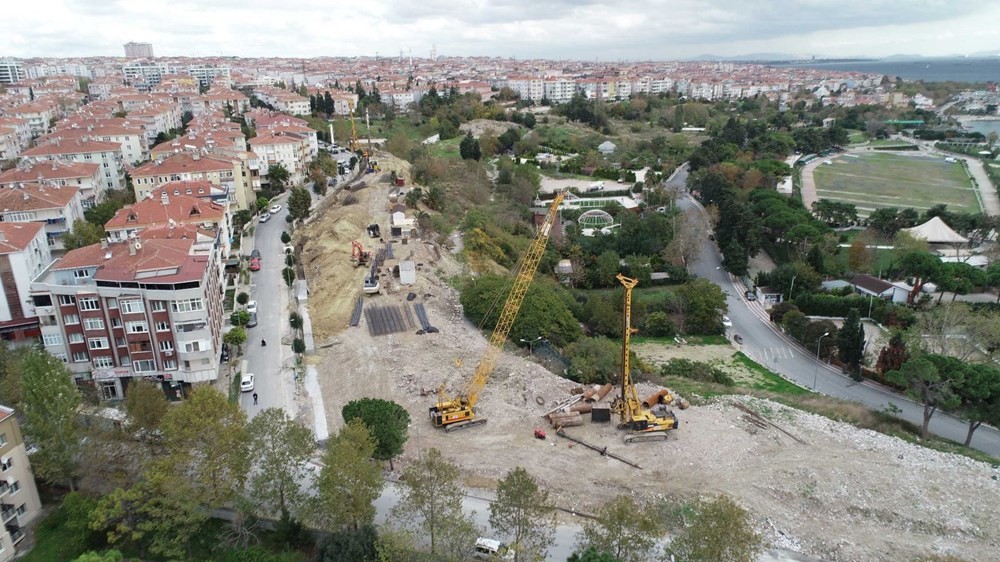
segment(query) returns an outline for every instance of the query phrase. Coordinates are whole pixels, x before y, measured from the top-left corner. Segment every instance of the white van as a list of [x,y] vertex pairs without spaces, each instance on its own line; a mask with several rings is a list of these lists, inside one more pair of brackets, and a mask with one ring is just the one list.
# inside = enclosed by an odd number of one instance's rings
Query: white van
[[476,542],[473,554],[473,559],[478,560],[501,561],[510,561],[514,560],[514,553],[506,545],[495,539],[482,538],[478,538]]
[[946,157],[945,160],[948,163],[956,163],[957,161],[957,159],[953,157]]

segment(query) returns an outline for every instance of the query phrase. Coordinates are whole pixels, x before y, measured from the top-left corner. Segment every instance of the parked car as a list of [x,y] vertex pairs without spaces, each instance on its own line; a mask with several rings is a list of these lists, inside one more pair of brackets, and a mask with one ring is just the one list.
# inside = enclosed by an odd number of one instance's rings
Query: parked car
[[261,258],[261,253],[258,249],[254,249],[251,254],[251,258]]
[[725,328],[729,328],[733,327],[733,323],[729,317],[724,315],[722,318],[722,323]]
[[228,344],[223,343],[221,350],[220,361],[223,362],[227,362],[229,359],[229,349]]
[[755,301],[757,300],[757,296],[755,292],[751,290],[747,290],[746,292],[745,290],[745,297],[747,301]]
[[254,390],[254,385],[255,377],[253,373],[247,373],[242,375],[240,383],[240,388],[241,392],[249,392]]
[[254,300],[250,300],[247,304],[247,309],[246,307],[247,312],[252,314],[257,312],[257,302]]
[[250,313],[250,318],[247,324],[246,325],[247,328],[252,328],[257,326],[258,324],[257,314],[255,313]]
[[272,205],[269,209],[270,214],[275,214],[277,213],[282,209],[282,205],[274,204],[276,205]]
[[261,268],[261,262],[260,258],[252,258],[250,263],[249,268],[252,271],[259,271]]
[[478,538],[475,545],[473,553],[473,559],[478,560],[501,561],[514,560],[514,552],[498,540],[485,538]]
[[261,214],[259,218],[259,223],[266,223],[271,217],[270,213],[264,212],[266,213]]

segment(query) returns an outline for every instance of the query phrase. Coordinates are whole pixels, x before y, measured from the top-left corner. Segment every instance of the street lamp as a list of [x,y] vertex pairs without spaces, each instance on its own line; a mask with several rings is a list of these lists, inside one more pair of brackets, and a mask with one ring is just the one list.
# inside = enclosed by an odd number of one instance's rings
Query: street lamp
[[822,338],[830,335],[830,333],[826,332],[818,338],[817,343],[817,349],[816,354],[817,362],[814,368],[814,380],[812,390],[815,392],[817,384],[818,367],[820,359],[820,346]]
[[520,339],[521,344],[522,343],[527,343],[529,346],[529,355],[533,354],[533,344],[544,338],[540,336],[536,338],[531,340]]
[[793,295],[794,288],[794,284],[797,277],[797,275],[796,275],[792,277],[791,286],[788,297],[788,300],[791,300]]

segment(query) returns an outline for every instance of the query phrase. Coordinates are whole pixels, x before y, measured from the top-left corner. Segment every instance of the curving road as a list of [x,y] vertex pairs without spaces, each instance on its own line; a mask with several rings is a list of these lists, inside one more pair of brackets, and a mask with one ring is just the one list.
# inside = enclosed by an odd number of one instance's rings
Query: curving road
[[[690,268],[693,274],[716,283],[727,293],[728,315],[734,324],[731,332],[742,336],[743,344],[736,347],[767,367],[802,386],[823,394],[856,402],[876,410],[882,410],[890,403],[902,410],[898,418],[920,425],[922,421],[922,406],[870,382],[858,383],[833,368],[815,360],[813,356],[778,330],[769,320],[766,312],[758,302],[745,301],[743,284],[721,269],[722,258],[716,246],[706,238],[698,261]],[[934,434],[960,443],[964,442],[968,424],[952,416],[939,412],[931,420],[930,429]],[[1000,431],[983,425],[975,433],[971,446],[1000,459]],[[683,169],[668,181],[669,187],[685,187],[688,173]],[[702,208],[688,193],[677,201],[679,206],[685,210]]]

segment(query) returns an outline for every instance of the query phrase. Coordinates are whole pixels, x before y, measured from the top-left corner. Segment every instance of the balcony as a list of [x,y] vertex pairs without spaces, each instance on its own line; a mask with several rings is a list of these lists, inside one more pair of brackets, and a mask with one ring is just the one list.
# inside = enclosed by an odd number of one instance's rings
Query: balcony
[[7,493],[10,489],[10,485],[5,481],[0,481],[0,498],[1,498],[7,494]]
[[19,528],[13,530],[8,530],[11,537],[13,545],[16,545],[23,539],[25,535],[23,531]]
[[0,510],[0,523],[6,523],[13,518],[16,514],[16,510],[15,506],[7,504],[0,504],[3,507]]

